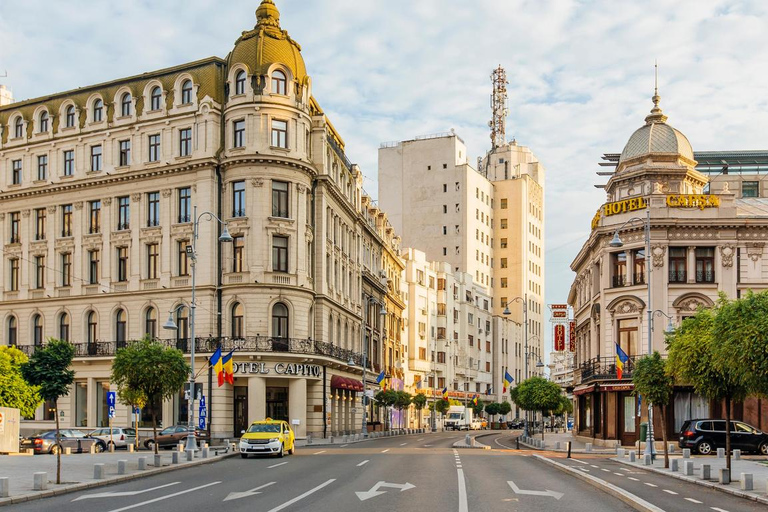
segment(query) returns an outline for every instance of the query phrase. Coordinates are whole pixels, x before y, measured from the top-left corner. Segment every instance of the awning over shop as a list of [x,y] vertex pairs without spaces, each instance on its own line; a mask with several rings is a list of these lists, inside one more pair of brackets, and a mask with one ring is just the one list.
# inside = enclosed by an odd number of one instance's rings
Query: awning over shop
[[330,385],[332,389],[339,389],[357,391],[363,391],[364,388],[362,382],[357,380],[343,377],[341,376],[335,375],[331,377]]
[[573,391],[573,395],[578,396],[584,394],[593,392],[595,389],[595,385],[593,384],[591,385],[581,386],[577,386]]

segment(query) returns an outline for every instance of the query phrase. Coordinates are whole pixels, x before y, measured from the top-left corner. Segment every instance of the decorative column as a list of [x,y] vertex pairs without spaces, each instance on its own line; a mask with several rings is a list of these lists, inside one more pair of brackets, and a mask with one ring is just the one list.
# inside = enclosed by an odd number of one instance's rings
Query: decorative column
[[[289,422],[294,430],[296,437],[305,438],[307,430],[307,381],[303,378],[296,378],[289,381]],[[293,420],[299,420],[299,425],[293,423]]]
[[[252,376],[247,378],[248,386],[248,417],[250,421],[266,418],[266,381],[264,377],[256,376]],[[234,435],[238,435],[237,431]]]

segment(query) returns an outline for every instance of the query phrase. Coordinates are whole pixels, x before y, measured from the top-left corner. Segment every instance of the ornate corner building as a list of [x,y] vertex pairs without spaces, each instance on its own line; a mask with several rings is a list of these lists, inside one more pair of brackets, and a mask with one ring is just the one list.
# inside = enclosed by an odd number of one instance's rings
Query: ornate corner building
[[[2,242],[0,322],[4,342],[30,352],[50,337],[66,339],[76,346],[76,382],[70,395],[58,401],[63,426],[98,427],[107,423],[106,399],[113,355],[130,340],[151,336],[188,353],[194,342],[198,370],[219,344],[225,353],[234,349],[235,386],[211,386],[208,372],[202,373],[212,437],[231,437],[255,419],[267,416],[292,421],[299,437],[359,431],[363,416],[361,370],[365,353],[370,384],[380,367],[403,373],[394,363],[403,358],[400,280],[404,264],[399,258],[399,238],[362,189],[362,172],[346,158],[343,141],[314,97],[299,45],[280,27],[278,11],[272,0],[263,0],[256,11],[257,25],[239,37],[226,60],[215,57],[30,100],[0,106],[0,235]],[[187,421],[187,402],[182,392],[172,400],[153,405],[165,426]],[[191,265],[196,273],[196,337],[190,340]],[[369,313],[364,337],[361,328],[369,296],[386,305],[386,317]],[[45,405],[24,426],[44,429],[52,419]],[[220,224],[196,213],[211,212],[227,224],[233,243],[219,242]],[[119,405],[115,424],[130,424],[129,408]],[[175,333],[160,328],[170,311],[179,329]],[[196,225],[199,231],[194,262],[190,250]],[[150,419],[149,406],[143,411],[142,426]]]

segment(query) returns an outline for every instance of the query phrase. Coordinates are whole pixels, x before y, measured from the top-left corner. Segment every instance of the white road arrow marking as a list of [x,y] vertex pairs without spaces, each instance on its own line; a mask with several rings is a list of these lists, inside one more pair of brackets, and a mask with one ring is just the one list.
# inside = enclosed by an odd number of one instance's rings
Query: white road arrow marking
[[131,496],[153,491],[159,489],[179,484],[181,482],[174,482],[147,489],[134,491],[106,492],[83,495],[76,498],[72,501],[77,501],[85,499],[90,499],[112,497]]
[[154,503],[179,496],[180,495],[192,492],[215,485],[221,484],[221,481],[216,481],[210,483],[174,493],[169,495],[163,496],[150,500],[115,509],[109,512],[122,512]]
[[400,489],[400,492],[410,489],[415,488],[415,485],[408,483],[402,484],[388,483],[384,481],[378,481],[370,490],[362,492],[356,492],[356,494],[361,501],[364,501],[382,494],[386,493],[388,491],[379,491],[378,488],[386,487],[396,489]]
[[271,482],[250,490],[242,492],[230,492],[226,498],[222,501],[227,501],[231,500],[240,499],[245,497],[249,497],[254,495],[261,494],[260,490],[276,483],[277,482]]
[[559,501],[564,494],[559,492],[549,490],[543,491],[526,490],[522,490],[517,487],[513,481],[508,481],[508,483],[512,489],[516,494],[526,495],[541,496],[548,496],[553,497]]

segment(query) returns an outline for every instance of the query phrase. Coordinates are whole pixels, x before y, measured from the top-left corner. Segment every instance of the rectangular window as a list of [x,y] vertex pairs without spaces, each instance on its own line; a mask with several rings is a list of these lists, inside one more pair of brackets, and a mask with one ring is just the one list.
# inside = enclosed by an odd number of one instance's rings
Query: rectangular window
[[504,269],[508,267],[507,258],[501,258],[500,261],[500,265],[502,269]]
[[695,250],[696,274],[696,283],[714,283],[715,279],[714,270],[714,253],[715,249],[712,247],[697,247]]
[[42,255],[37,255],[39,256],[35,256],[35,268],[36,272],[35,277],[35,288],[40,289],[45,288],[45,269],[46,267],[45,262],[46,258]]
[[71,286],[72,276],[72,257],[71,253],[61,253],[61,274],[62,278],[61,285],[63,287],[67,287]]
[[101,203],[102,202],[99,200],[89,202],[89,233],[93,234],[96,233],[100,233]]
[[244,264],[244,236],[240,235],[233,237],[233,263],[232,272],[243,272]]
[[748,198],[751,197],[759,197],[759,181],[743,181],[742,184],[742,197]]
[[37,181],[47,180],[48,170],[48,155],[39,155],[37,158]]
[[274,181],[272,183],[272,216],[274,217],[289,218],[288,196],[289,186],[288,182]]
[[612,254],[613,266],[613,287],[622,287],[628,284],[627,279],[627,254],[624,252],[621,252]]
[[191,156],[191,147],[192,135],[191,128],[187,128],[179,130],[179,156]]
[[117,282],[126,282],[128,279],[128,247],[117,247]]
[[237,181],[232,183],[232,194],[233,208],[232,217],[243,217],[246,215],[245,208],[245,181]]
[[130,140],[124,140],[119,142],[119,166],[129,166],[131,161],[130,157],[131,151],[131,144]]
[[445,352],[439,351],[437,353],[437,363],[442,363],[444,364],[446,359],[445,356]]
[[99,280],[100,254],[100,250],[96,249],[88,251],[88,280],[89,284],[98,284]]
[[186,187],[178,189],[178,223],[187,223],[191,221],[191,187]]
[[500,226],[502,229],[506,229],[508,227],[508,223],[506,218],[504,218],[500,220]]
[[154,227],[159,225],[160,205],[160,192],[148,192],[147,195],[147,227]]
[[187,247],[189,246],[189,241],[183,240],[178,242],[178,276],[189,276],[189,259],[187,251]]
[[619,344],[623,351],[630,357],[637,355],[637,344],[638,322],[637,318],[632,318],[628,319],[622,319],[618,320]]
[[422,360],[426,360],[426,348],[422,347],[419,347],[419,359]]
[[72,176],[74,173],[74,150],[65,150],[63,153],[63,172],[64,176]]
[[10,215],[10,243],[20,243],[20,212],[11,212]]
[[274,147],[287,148],[287,122],[278,120],[272,120],[271,137],[271,145]]
[[669,247],[669,283],[684,283],[687,281],[686,268],[686,258],[687,248],[683,247]]
[[288,237],[278,236],[273,236],[272,247],[273,266],[272,270],[278,272],[288,272]]
[[21,184],[22,174],[22,160],[12,160],[12,179],[11,181],[13,185],[17,185]]
[[147,279],[158,279],[159,249],[159,244],[155,243],[147,244]]
[[500,208],[503,209],[507,209],[507,200],[506,198],[502,198],[501,200],[500,198]]
[[645,249],[635,250],[634,257],[634,267],[633,284],[645,284]]
[[45,240],[46,236],[46,230],[47,214],[45,208],[40,208],[35,210],[35,240]]
[[62,226],[61,237],[72,237],[72,218],[73,208],[71,204],[62,206]]
[[500,247],[503,248],[507,248],[508,243],[507,238],[501,238],[500,241]]
[[238,120],[233,122],[233,148],[241,148],[245,146],[245,120]]
[[19,291],[19,279],[20,275],[19,260],[18,258],[13,258],[9,260],[10,269],[9,276],[9,291]]
[[125,230],[130,229],[130,200],[128,196],[118,197],[118,219],[117,230]]
[[91,147],[91,171],[95,172],[102,170],[102,145],[96,145]]
[[149,162],[158,162],[160,158],[160,135],[158,134],[148,135],[149,150],[148,157]]

